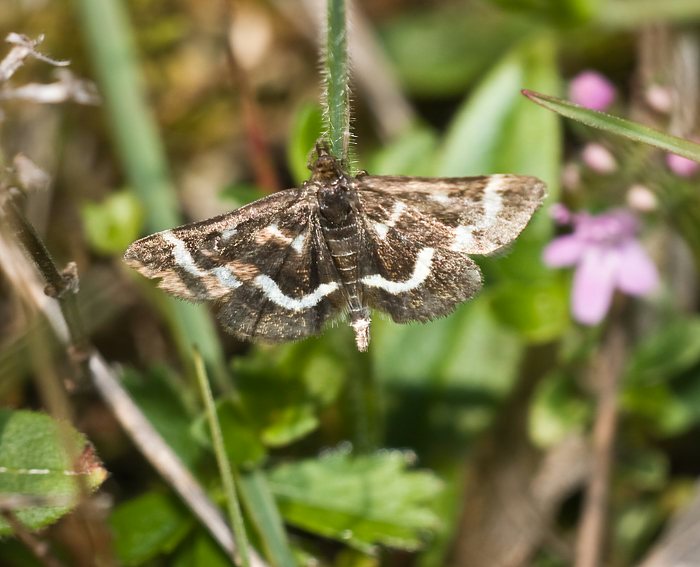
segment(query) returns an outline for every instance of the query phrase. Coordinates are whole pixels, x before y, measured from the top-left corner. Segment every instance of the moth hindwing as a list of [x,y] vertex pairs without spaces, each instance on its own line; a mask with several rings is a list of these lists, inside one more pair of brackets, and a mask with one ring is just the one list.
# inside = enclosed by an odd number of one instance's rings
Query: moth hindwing
[[395,322],[426,321],[449,314],[457,305],[473,296],[481,286],[481,272],[468,255],[492,254],[511,243],[523,229],[545,196],[545,185],[534,177],[507,175],[454,178],[347,175],[333,157],[320,148],[309,180],[300,187],[276,193],[228,214],[154,234],[131,244],[125,255],[126,262],[146,277],[159,279],[159,287],[178,297],[195,301],[211,300],[219,304],[218,316],[225,329],[245,339],[279,342],[320,334],[327,322],[345,313],[354,331],[358,350],[365,351],[369,343],[370,307],[386,312]]

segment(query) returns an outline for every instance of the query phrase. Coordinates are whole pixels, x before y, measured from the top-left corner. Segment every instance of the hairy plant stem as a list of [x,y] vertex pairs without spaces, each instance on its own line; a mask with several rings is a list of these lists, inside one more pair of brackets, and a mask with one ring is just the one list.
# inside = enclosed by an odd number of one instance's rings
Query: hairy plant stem
[[323,98],[324,102],[325,134],[330,153],[344,164],[347,164],[350,132],[349,83],[349,68],[347,42],[347,24],[345,0],[327,0],[327,13],[324,58],[324,68],[325,78]]

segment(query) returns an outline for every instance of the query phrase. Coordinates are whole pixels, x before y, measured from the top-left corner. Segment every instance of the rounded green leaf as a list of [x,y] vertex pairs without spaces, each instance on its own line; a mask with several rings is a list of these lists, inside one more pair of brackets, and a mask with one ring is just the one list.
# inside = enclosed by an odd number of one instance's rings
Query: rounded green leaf
[[155,492],[149,492],[122,504],[115,509],[110,518],[110,524],[113,531],[115,551],[121,563],[125,565],[138,565],[161,554],[172,551],[187,534],[193,525],[192,519],[182,505],[172,497],[166,494]]
[[[54,522],[74,508],[79,501],[83,487],[91,491],[97,489],[105,479],[107,475],[92,447],[83,435],[66,423],[60,423],[46,415],[35,412],[0,409],[0,494],[18,501],[11,509],[19,521],[33,531]],[[9,535],[13,531],[4,519],[0,519],[0,535]]]
[[83,225],[88,242],[92,249],[103,254],[121,253],[139,236],[143,220],[143,209],[139,201],[131,192],[123,191],[112,194],[100,203],[86,203],[81,210]]

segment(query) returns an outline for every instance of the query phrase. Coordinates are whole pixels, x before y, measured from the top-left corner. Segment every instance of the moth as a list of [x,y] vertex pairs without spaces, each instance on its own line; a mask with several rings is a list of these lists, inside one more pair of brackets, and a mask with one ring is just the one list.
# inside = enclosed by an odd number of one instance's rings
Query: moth
[[427,321],[446,315],[477,292],[482,284],[481,272],[469,255],[488,255],[503,249],[519,235],[545,197],[545,184],[535,177],[508,175],[450,178],[349,175],[324,146],[317,147],[310,178],[301,187],[280,191],[225,215],[153,234],[133,243],[125,253],[125,261],[147,278],[157,278],[161,289],[189,301],[213,301],[219,305],[218,316],[225,329],[241,338],[269,342],[285,342],[319,334],[329,322],[345,314],[354,332],[358,350],[366,351],[370,341],[370,308],[385,312],[396,322]]

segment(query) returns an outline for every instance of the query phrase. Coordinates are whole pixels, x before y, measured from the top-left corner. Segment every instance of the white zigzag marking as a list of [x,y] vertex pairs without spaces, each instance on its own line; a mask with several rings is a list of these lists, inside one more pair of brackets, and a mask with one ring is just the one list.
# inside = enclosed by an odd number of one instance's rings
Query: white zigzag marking
[[272,237],[282,240],[288,243],[291,239],[285,235],[281,232],[277,225],[273,224],[268,226],[262,231],[268,233]]
[[289,310],[296,311],[307,309],[316,305],[325,297],[338,289],[338,285],[336,282],[324,283],[320,285],[311,293],[303,296],[297,299],[284,294],[275,281],[268,276],[263,274],[256,277],[254,281],[255,285],[262,290],[266,297],[274,303]]
[[377,222],[374,225],[375,232],[376,232],[380,239],[384,240],[386,238],[389,228],[390,227],[386,224]]
[[229,240],[237,233],[237,229],[235,228],[228,228],[230,229],[225,229],[221,234],[221,238],[225,243]]
[[260,231],[266,234],[270,237],[279,240],[284,243],[291,246],[294,251],[301,254],[306,239],[306,235],[302,233],[297,236],[293,239],[282,232],[277,225],[271,224]]
[[306,235],[302,233],[293,239],[291,243],[291,247],[298,253],[302,252],[306,239]]
[[503,206],[503,200],[500,193],[505,175],[494,175],[490,177],[485,189],[482,200],[483,210],[483,215],[473,226],[467,226],[461,225],[456,227],[454,240],[451,247],[452,251],[468,251],[472,246],[474,241],[473,232],[479,230],[486,230],[494,225]]
[[390,217],[386,223],[375,222],[374,227],[380,239],[384,240],[386,238],[389,228],[393,228],[406,208],[406,206],[402,201],[397,201],[394,206]]
[[198,267],[189,251],[187,249],[184,242],[176,237],[171,231],[162,232],[163,239],[173,246],[172,252],[175,263],[192,275],[196,277],[205,277],[210,274],[214,275],[223,286],[233,289],[239,288],[242,284],[228,268],[220,266],[215,268],[210,271],[204,270]]
[[366,285],[383,289],[394,294],[402,293],[419,287],[427,278],[431,273],[432,260],[435,251],[433,248],[425,247],[418,254],[412,275],[408,280],[401,282],[391,281],[378,274],[364,277],[361,281]]
[[450,201],[451,200],[449,196],[441,194],[431,194],[428,198],[438,203],[443,205],[447,205]]
[[455,236],[451,248],[452,251],[462,251],[467,250],[473,245],[473,231],[477,228],[474,226],[466,226],[460,225],[455,228]]

